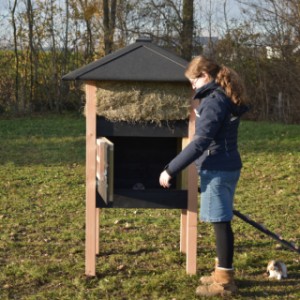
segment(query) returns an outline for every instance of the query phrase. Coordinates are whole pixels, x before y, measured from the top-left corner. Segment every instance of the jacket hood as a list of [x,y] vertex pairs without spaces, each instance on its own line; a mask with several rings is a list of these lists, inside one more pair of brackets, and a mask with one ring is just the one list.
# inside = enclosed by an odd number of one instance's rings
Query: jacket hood
[[241,116],[249,110],[249,106],[242,104],[243,105],[238,105],[232,102],[228,96],[226,94],[222,87],[213,80],[195,91],[195,95],[194,95],[193,99],[201,99],[206,97],[214,92],[218,92],[224,95],[227,102],[227,104],[231,113],[235,116],[241,117],[239,116]]
[[218,88],[222,88],[213,80],[199,88],[195,90],[195,94],[193,98],[194,100],[197,99],[201,99],[207,96]]

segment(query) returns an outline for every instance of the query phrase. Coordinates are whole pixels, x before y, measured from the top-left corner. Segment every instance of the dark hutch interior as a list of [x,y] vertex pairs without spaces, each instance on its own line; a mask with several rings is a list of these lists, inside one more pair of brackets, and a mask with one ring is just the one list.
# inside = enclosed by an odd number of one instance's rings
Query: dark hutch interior
[[138,126],[124,122],[112,123],[98,116],[97,121],[97,137],[106,136],[114,145],[114,201],[107,204],[102,200],[98,192],[97,195],[97,207],[104,207],[150,208],[181,208],[183,209],[187,207],[187,191],[183,188],[180,175],[172,180],[170,189],[163,189],[159,184],[159,176],[162,171],[168,162],[175,157],[182,148],[182,138],[187,136],[187,121],[179,121],[171,123],[164,123],[159,126],[151,124],[143,124]]

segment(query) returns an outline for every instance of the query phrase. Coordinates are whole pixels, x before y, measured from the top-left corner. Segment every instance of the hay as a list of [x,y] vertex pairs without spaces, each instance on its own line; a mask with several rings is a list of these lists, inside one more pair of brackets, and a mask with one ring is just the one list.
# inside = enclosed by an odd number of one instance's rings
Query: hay
[[189,86],[181,83],[172,83],[126,82],[102,82],[98,84],[97,91],[97,114],[111,121],[144,122],[149,122],[159,123],[164,120],[169,121],[187,119],[189,114],[189,100],[190,90]]

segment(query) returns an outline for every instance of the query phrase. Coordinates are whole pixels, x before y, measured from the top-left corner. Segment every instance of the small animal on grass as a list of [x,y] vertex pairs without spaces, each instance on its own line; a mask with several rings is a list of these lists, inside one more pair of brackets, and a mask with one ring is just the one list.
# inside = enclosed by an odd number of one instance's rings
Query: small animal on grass
[[267,266],[267,273],[269,276],[269,278],[274,278],[278,280],[280,280],[283,278],[287,278],[287,269],[286,265],[282,262],[277,260],[270,260]]

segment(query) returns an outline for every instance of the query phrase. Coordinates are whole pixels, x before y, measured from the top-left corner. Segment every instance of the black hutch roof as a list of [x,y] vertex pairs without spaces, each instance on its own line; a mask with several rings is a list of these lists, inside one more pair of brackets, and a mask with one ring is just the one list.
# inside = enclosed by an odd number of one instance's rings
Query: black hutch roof
[[168,82],[186,82],[187,80],[184,75],[185,68],[187,67],[188,62],[176,55],[152,43],[150,39],[143,38],[135,40],[136,42],[87,65],[73,71],[62,77],[63,80],[105,81],[145,81]]

